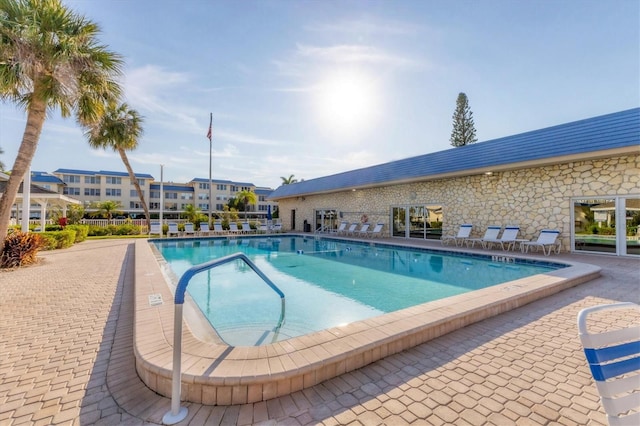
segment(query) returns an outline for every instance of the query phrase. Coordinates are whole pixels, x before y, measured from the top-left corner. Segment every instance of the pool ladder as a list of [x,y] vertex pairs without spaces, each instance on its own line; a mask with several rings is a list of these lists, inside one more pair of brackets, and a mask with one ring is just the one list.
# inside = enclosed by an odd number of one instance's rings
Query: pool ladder
[[236,253],[231,255],[220,258],[189,268],[181,277],[176,288],[174,299],[175,308],[174,315],[174,340],[173,363],[172,386],[171,410],[164,415],[163,419],[163,423],[169,425],[175,424],[186,418],[188,411],[187,407],[180,407],[181,377],[181,356],[183,309],[186,289],[191,279],[197,274],[231,262],[237,260],[241,260],[245,263],[270,287],[281,297],[281,312],[279,320],[274,330],[275,334],[277,335],[284,321],[285,313],[285,294],[243,253]]

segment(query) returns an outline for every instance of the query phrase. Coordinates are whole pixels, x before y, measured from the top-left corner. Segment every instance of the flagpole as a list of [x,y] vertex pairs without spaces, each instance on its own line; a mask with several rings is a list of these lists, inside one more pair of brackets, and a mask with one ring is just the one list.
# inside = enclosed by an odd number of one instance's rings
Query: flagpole
[[210,113],[210,124],[209,129],[208,136],[210,143],[210,147],[209,170],[209,211],[208,218],[209,224],[211,227],[213,198],[212,197],[212,113]]

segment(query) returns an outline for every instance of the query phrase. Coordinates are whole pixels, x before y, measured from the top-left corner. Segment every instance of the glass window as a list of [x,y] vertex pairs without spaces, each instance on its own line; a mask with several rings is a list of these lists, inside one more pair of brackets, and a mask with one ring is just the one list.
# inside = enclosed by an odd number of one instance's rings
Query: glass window
[[335,209],[324,209],[322,210],[316,210],[316,215],[315,228],[311,230],[314,231],[320,229],[324,232],[329,232],[337,229],[338,219],[337,213]]
[[640,216],[640,197],[632,196],[573,199],[573,209],[572,213],[573,225],[572,241],[574,251],[579,252],[583,251],[588,252],[610,253],[620,255],[640,255],[639,234]]

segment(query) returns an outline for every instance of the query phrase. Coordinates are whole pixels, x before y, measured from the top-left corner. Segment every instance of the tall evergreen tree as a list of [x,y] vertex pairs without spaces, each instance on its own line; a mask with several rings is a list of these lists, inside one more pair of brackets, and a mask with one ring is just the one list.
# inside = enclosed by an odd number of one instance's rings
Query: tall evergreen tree
[[466,94],[461,92],[457,98],[455,111],[453,115],[453,128],[450,140],[452,146],[457,147],[473,143],[477,141],[476,134],[476,130],[474,126],[473,114],[470,108]]

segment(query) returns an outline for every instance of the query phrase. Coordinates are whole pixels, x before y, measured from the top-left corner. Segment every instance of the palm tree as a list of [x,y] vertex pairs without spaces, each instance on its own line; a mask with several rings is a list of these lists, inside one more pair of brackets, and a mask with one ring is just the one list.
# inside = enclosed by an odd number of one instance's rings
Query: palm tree
[[33,159],[47,114],[59,107],[62,118],[75,114],[77,121],[82,124],[91,123],[101,116],[106,102],[120,98],[121,88],[115,79],[120,75],[121,57],[97,42],[99,27],[82,16],[76,14],[62,4],[61,0],[0,0],[0,100],[9,100],[25,109],[27,116],[24,134],[4,193],[0,201],[0,247],[7,234],[11,210],[20,185]]
[[257,202],[257,198],[255,193],[251,191],[247,190],[244,190],[239,192],[236,196],[237,201],[243,204],[244,208],[245,216],[245,221],[247,217],[247,205],[250,204],[256,204]]
[[91,206],[97,210],[91,215],[95,216],[106,217],[110,225],[114,214],[121,214],[122,205],[118,202],[110,200],[98,202]]
[[190,222],[195,224],[198,220],[198,219],[201,215],[201,209],[200,209],[193,204],[188,204],[184,206],[184,208],[183,213],[186,219]]
[[88,125],[85,134],[91,147],[95,149],[105,149],[110,148],[118,152],[128,172],[131,181],[135,187],[139,197],[145,216],[148,229],[150,226],[150,216],[148,207],[138,180],[131,166],[125,151],[135,150],[138,145],[138,139],[143,134],[142,124],[143,120],[137,111],[129,109],[128,105],[124,103],[118,106],[114,103],[110,103],[106,108],[104,115],[97,121]]
[[293,174],[292,174],[287,178],[281,176],[282,182],[283,185],[287,185],[289,184],[296,183],[297,181],[297,179],[295,179]]

